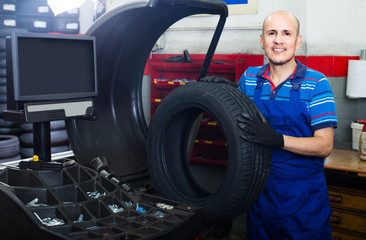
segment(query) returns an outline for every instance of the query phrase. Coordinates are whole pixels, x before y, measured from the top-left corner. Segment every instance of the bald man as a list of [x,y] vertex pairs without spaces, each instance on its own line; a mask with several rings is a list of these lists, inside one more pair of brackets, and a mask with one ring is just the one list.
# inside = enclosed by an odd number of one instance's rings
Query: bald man
[[239,82],[239,89],[248,95],[256,104],[267,119],[269,123],[264,123],[245,114],[237,121],[242,131],[241,136],[246,140],[268,147],[272,149],[272,162],[268,181],[265,189],[257,202],[248,212],[248,235],[250,240],[281,239],[331,240],[330,216],[331,212],[324,174],[324,158],[330,154],[333,147],[333,129],[337,127],[334,97],[326,76],[305,66],[295,58],[295,51],[301,47],[302,39],[299,21],[295,16],[285,11],[277,11],[267,16],[263,23],[263,30],[260,36],[260,44],[269,60],[268,64],[258,67],[251,67],[246,70]]

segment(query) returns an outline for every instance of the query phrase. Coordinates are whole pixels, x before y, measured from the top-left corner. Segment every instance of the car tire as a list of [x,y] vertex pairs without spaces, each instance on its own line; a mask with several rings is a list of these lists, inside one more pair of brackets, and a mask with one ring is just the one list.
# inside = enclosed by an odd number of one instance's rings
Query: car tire
[[[68,138],[66,130],[55,130],[57,131],[52,131],[50,132],[51,142],[51,146],[56,146],[67,145],[68,143]],[[33,146],[33,132],[28,132],[30,133],[25,133],[20,135],[19,137],[20,139],[21,145],[25,147],[29,147]]]
[[[65,120],[57,120],[55,121],[50,121],[50,130],[53,131],[58,130],[62,130],[66,129],[66,127]],[[21,130],[24,132],[32,132],[33,130],[33,124],[31,123],[24,123],[20,125]]]
[[[32,147],[21,147],[20,150],[20,154],[22,158],[28,158],[33,157],[34,153],[33,155],[34,152]],[[68,151],[70,150],[70,146],[69,145],[65,145],[63,146],[59,146],[51,147],[51,154],[62,152]]]
[[17,16],[15,15],[4,15],[0,14],[0,29],[9,28],[9,29],[18,27],[17,26]]
[[79,19],[80,15],[80,8],[75,8],[71,9],[56,15],[56,18],[66,18]]
[[21,133],[21,129],[18,127],[0,127],[0,134],[3,135],[17,135]]
[[18,18],[18,23],[19,27],[26,29],[31,32],[42,33],[47,33],[52,31],[52,23],[53,19],[52,17],[36,16],[23,16],[19,15]]
[[[149,128],[148,137],[148,164],[150,173],[157,191],[164,197],[178,201],[202,207],[205,222],[210,224],[234,217],[243,213],[258,199],[264,188],[269,174],[271,159],[271,149],[246,141],[239,136],[242,132],[238,125],[237,118],[244,112],[254,118],[260,116],[262,120],[267,121],[250,98],[242,92],[228,84],[222,83],[198,82],[176,88],[165,97],[155,113]],[[188,134],[195,119],[203,112],[207,112],[218,121],[226,139],[228,155],[226,173],[220,186],[214,193],[209,193],[197,185],[190,172],[186,155],[188,138]]]
[[1,118],[0,119],[0,128],[8,128],[19,127],[21,123],[19,122],[11,121],[7,121]]
[[12,161],[21,160],[21,156],[19,153],[18,155],[11,157],[4,158],[0,158],[0,163],[4,163]]
[[0,3],[0,15],[15,15],[16,13],[16,1],[14,0],[1,0]]
[[20,148],[19,145],[19,141],[18,137],[11,135],[0,135],[0,158],[8,158],[13,157],[19,155]]
[[65,33],[70,34],[78,34],[80,31],[80,26],[79,19],[67,18],[55,18],[53,21],[53,32]]

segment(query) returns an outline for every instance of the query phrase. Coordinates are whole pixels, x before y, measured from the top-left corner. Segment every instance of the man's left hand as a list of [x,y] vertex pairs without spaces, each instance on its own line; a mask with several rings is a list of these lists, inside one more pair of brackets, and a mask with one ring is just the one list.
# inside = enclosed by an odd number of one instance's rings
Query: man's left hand
[[260,120],[259,115],[256,119],[251,117],[246,113],[242,113],[242,115],[237,119],[238,125],[245,133],[240,135],[244,140],[252,142],[257,143],[266,147],[273,147],[284,148],[284,139],[282,134],[277,132],[272,128],[268,122],[264,122]]

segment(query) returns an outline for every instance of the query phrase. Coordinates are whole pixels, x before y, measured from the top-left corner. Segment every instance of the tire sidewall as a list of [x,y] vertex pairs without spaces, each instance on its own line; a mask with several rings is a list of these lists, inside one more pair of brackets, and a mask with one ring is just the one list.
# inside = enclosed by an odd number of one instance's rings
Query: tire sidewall
[[[229,112],[224,104],[216,96],[202,90],[189,87],[189,91],[186,90],[186,85],[178,88],[172,91],[159,106],[155,114],[149,129],[148,142],[148,151],[149,167],[152,178],[156,183],[156,189],[166,197],[174,196],[175,200],[200,206],[204,206],[203,211],[208,221],[214,221],[220,218],[229,218],[231,214],[225,206],[225,202],[230,202],[232,198],[237,192],[242,191],[241,186],[236,183],[241,173],[241,167],[242,155],[247,153],[240,152],[245,144],[250,148],[254,147],[252,143],[242,141],[238,141],[240,134],[236,122],[236,117]],[[221,129],[225,136],[227,143],[228,156],[233,156],[229,159],[224,179],[220,188],[215,192],[208,196],[203,198],[198,198],[190,197],[183,193],[176,187],[174,182],[171,178],[169,170],[166,165],[164,157],[160,161],[160,157],[165,155],[163,148],[165,132],[161,130],[166,130],[177,115],[181,112],[193,108],[197,108],[209,113],[214,118],[219,121]],[[229,91],[240,91],[231,86]],[[185,161],[182,159],[178,160],[174,159],[173,161]],[[213,83],[204,83],[208,86]],[[219,209],[218,210],[218,206],[223,206]],[[254,153],[252,158],[255,158]]]

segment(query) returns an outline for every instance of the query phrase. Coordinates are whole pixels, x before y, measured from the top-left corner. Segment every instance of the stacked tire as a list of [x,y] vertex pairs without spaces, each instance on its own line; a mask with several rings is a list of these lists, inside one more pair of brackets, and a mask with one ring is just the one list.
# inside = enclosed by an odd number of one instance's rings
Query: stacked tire
[[0,29],[0,39],[3,43],[0,47],[0,135],[17,135],[21,132],[20,127],[20,123],[16,122],[5,121],[2,117],[3,110],[7,109],[7,90],[6,67],[6,49],[5,40],[7,36],[11,35],[11,32],[22,32],[27,31],[25,29],[13,28],[4,28]]
[[[0,163],[3,157],[5,162],[14,158],[27,158],[33,156],[33,124],[22,124],[14,122],[9,122],[2,119],[2,114],[3,110],[7,109],[6,64],[6,37],[11,35],[12,32],[27,32],[44,33],[55,32],[69,34],[78,34],[80,30],[79,21],[79,8],[72,9],[55,16],[51,8],[48,4],[47,0],[0,0],[1,7],[0,12],[0,105]],[[64,121],[55,121],[51,123],[51,153],[61,152],[70,150],[68,138]]]
[[[51,121],[50,124],[51,133],[50,131],[51,139],[51,154],[54,153],[62,152],[70,150],[69,142],[68,137],[66,130],[65,121],[60,119],[59,121]],[[33,137],[33,124],[29,123],[25,123],[20,126],[22,132],[19,136],[20,142],[20,153],[22,158],[28,158],[33,156],[33,144],[34,146]]]
[[20,147],[19,140],[17,136],[20,132],[20,123],[5,121],[2,117],[2,113],[7,107],[6,67],[6,36],[10,36],[12,31],[24,31],[18,28],[18,25],[16,12],[17,8],[17,4],[16,0],[0,0],[0,163],[7,162],[13,160],[20,159]]
[[[17,18],[16,13],[17,5],[15,0],[0,0],[0,83],[2,87],[0,90],[1,97],[0,98],[0,104],[2,105],[4,102],[4,96],[7,96],[3,86],[5,85],[6,89],[6,39],[5,41],[6,36],[10,35],[12,31],[17,29]],[[0,106],[0,112],[3,108],[3,106]]]
[[17,22],[16,11],[17,7],[16,4],[16,0],[0,0],[0,28],[13,28],[17,27]]
[[54,13],[49,5],[47,0],[16,0],[0,0],[2,4],[2,9],[0,10],[1,18],[0,29],[2,26],[11,27],[15,27],[27,29],[29,32],[44,33],[55,32],[69,34],[78,34],[80,31],[79,8],[71,9],[55,16]]
[[3,163],[15,160],[18,160],[22,157],[18,154],[20,153],[19,140],[17,136],[9,135],[0,135],[0,164]]
[[52,25],[54,17],[54,13],[48,5],[47,0],[18,0],[17,5],[17,15],[18,23],[19,27],[24,28],[31,32],[47,33],[52,31]]
[[74,8],[57,15],[55,16],[53,23],[53,31],[56,32],[68,34],[78,34],[80,31],[80,23],[79,18],[80,14],[79,12],[79,8]]

